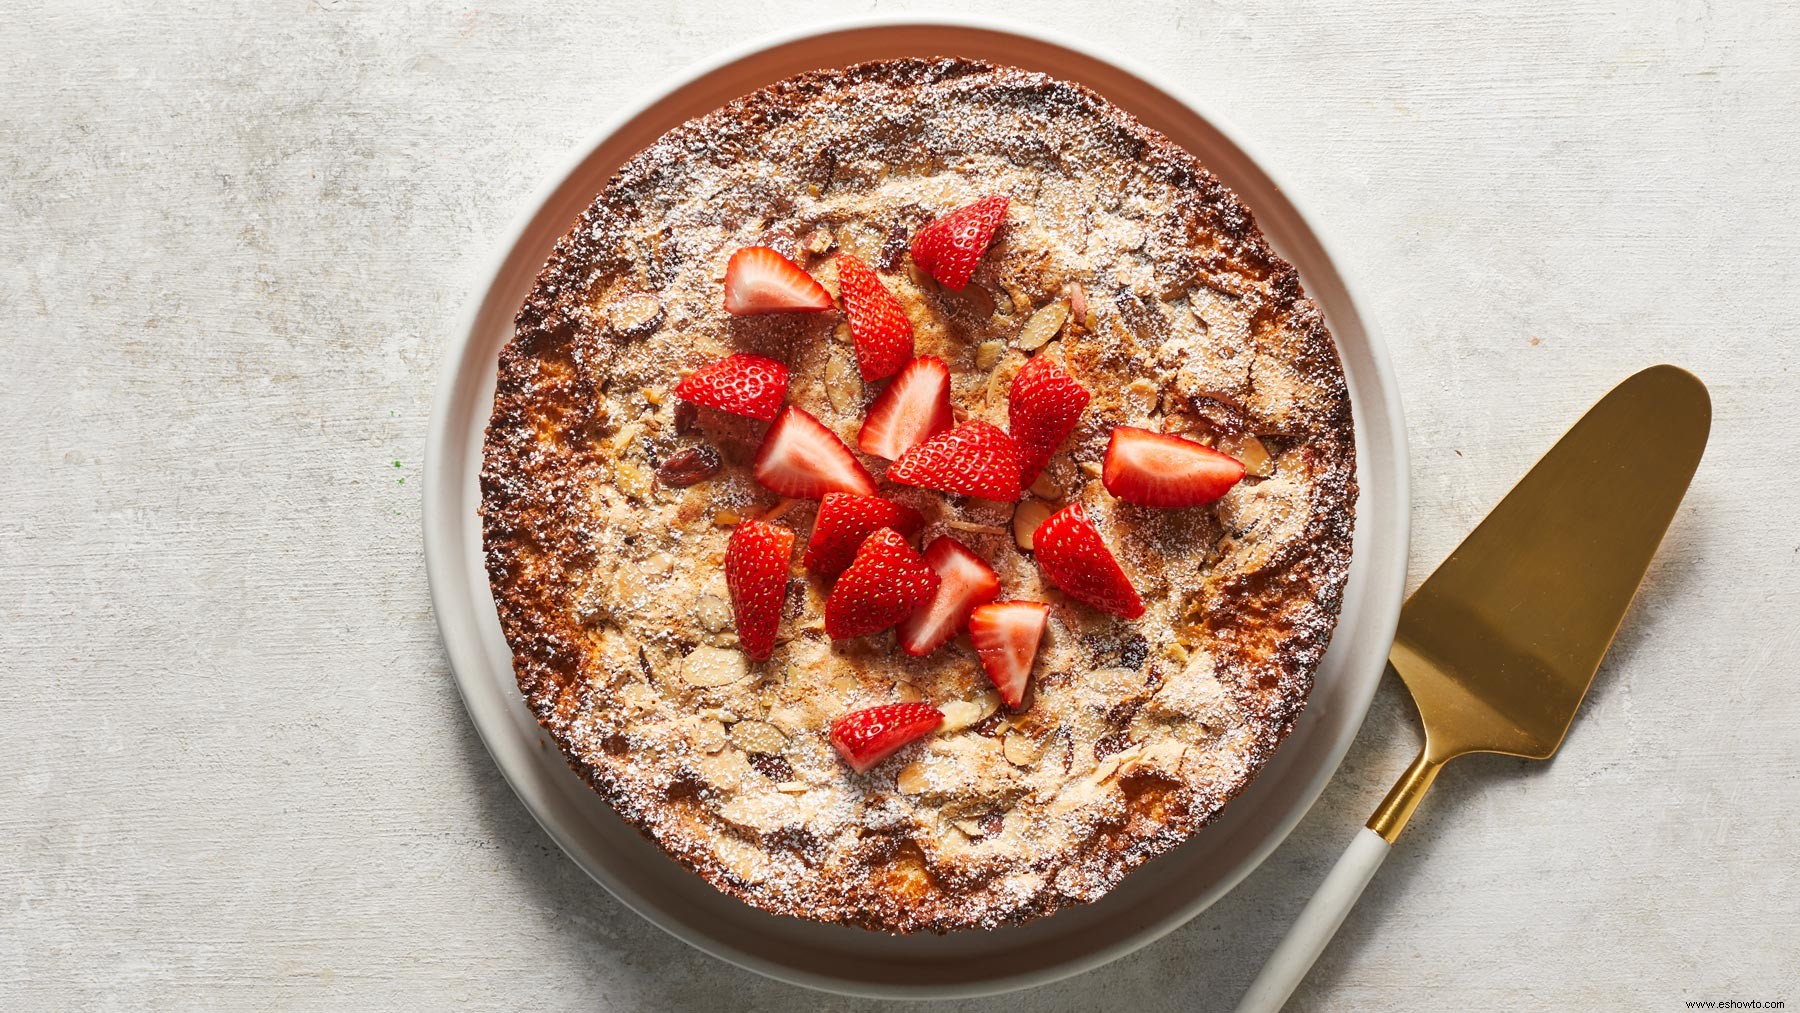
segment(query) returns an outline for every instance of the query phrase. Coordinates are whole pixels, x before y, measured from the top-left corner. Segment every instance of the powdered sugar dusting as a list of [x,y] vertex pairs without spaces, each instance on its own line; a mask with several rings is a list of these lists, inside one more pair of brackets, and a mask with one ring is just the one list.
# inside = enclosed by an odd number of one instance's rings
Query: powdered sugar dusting
[[[621,814],[714,884],[768,910],[900,932],[1013,923],[1104,894],[1125,872],[1190,835],[1247,784],[1292,725],[1334,624],[1347,567],[1354,493],[1349,404],[1330,337],[1289,267],[1273,257],[1238,201],[1184,153],[1088,91],[1038,75],[961,60],[889,62],[796,77],[671,132],[627,164],[558,247],[503,356],[483,478],[489,569],[523,691],[573,764]],[[848,250],[876,268],[913,319],[918,351],[949,363],[957,415],[1006,426],[1006,387],[1030,354],[1054,357],[1095,395],[1084,419],[1031,494],[1059,505],[1079,498],[1146,600],[1148,615],[1129,623],[1072,603],[1046,584],[1011,532],[1012,506],[883,484],[883,493],[926,516],[922,543],[948,532],[992,563],[1007,596],[1052,602],[1050,624],[1023,712],[1001,711],[965,640],[912,660],[886,635],[832,644],[822,630],[825,585],[795,570],[775,656],[754,664],[737,651],[721,563],[731,524],[774,511],[805,540],[815,505],[782,503],[748,472],[765,424],[679,404],[669,392],[684,371],[736,351],[771,355],[791,368],[790,397],[852,446],[869,399],[835,313],[738,318],[722,312],[720,281],[729,254],[754,243],[788,252],[835,293],[835,254]],[[1096,478],[1107,435],[1119,423],[1168,430],[1226,448],[1259,436],[1272,466],[1209,508],[1157,512],[1113,501]],[[1013,198],[1006,224],[966,290],[949,293],[908,267],[906,238],[930,218],[992,192]],[[853,709],[904,699],[928,699],[957,715],[944,730],[858,777],[841,764],[825,737],[831,720]],[[720,472],[684,488],[659,482],[656,469],[675,452],[703,443],[719,452]],[[1028,318],[1079,287],[1085,307],[1039,348],[1014,347]],[[886,462],[861,457],[879,481]]]

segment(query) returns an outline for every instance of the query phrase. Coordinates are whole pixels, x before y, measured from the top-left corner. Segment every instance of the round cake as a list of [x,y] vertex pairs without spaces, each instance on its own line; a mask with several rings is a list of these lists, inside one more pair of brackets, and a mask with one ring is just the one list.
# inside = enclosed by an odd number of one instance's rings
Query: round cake
[[884,61],[792,77],[673,129],[622,167],[550,256],[502,354],[482,473],[484,538],[492,588],[523,696],[573,767],[619,815],[716,888],[769,912],[894,932],[995,928],[1101,897],[1134,867],[1190,838],[1253,780],[1295,723],[1333,630],[1350,561],[1355,490],[1351,407],[1333,340],[1293,269],[1272,252],[1247,209],[1189,153],[1083,86],[977,60]]

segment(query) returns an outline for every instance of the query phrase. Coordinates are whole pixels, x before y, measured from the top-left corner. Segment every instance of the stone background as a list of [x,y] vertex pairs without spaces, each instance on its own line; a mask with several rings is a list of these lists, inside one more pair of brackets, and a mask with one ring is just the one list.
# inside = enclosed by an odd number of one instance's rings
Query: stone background
[[[598,122],[687,64],[762,32],[875,9],[872,3],[367,2],[14,2],[0,16],[0,686],[0,1008],[875,1008],[766,981],[691,951],[630,914],[558,854],[504,785],[461,710],[427,605],[417,475],[437,368],[473,275],[536,186]],[[992,11],[1076,35],[1207,97],[1275,164],[1358,271],[1401,378],[1413,449],[1415,585],[1592,400],[1639,366],[1672,360],[1709,382],[1717,411],[1710,453],[1567,745],[1551,765],[1481,757],[1453,765],[1291,1009],[1682,1008],[1683,999],[1800,999],[1800,634],[1800,424],[1795,326],[1800,310],[1800,10],[1793,5],[1568,1],[1480,8],[1385,0],[1181,4],[1020,0]],[[1168,939],[1085,977],[967,1009],[1227,1009],[1417,744],[1409,704],[1389,683],[1337,778],[1288,843],[1235,893]]]

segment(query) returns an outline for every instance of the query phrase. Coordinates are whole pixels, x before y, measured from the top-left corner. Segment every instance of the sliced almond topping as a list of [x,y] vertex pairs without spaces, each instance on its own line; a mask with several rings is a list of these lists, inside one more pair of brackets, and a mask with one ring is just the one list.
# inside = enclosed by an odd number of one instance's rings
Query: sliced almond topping
[[707,754],[714,754],[723,749],[727,743],[726,729],[722,723],[714,719],[706,719],[701,722],[693,740],[696,748]]
[[986,833],[978,820],[966,819],[952,820],[952,825],[965,835],[971,838],[982,838]]
[[1004,754],[1008,762],[1017,767],[1028,767],[1036,761],[1041,750],[1041,745],[1023,734],[1015,732],[1006,736],[1004,743]]
[[1063,496],[1065,488],[1054,467],[1047,467],[1032,484],[1030,491],[1033,495],[1045,500],[1058,500]]
[[815,255],[824,253],[831,248],[835,241],[827,229],[821,227],[811,230],[802,241],[802,246],[808,252]]
[[739,514],[735,510],[719,510],[714,517],[713,522],[716,526],[727,527],[735,526],[741,519]]
[[924,700],[924,695],[917,686],[906,682],[897,682],[894,686],[896,698],[902,702],[918,702]]
[[850,412],[857,407],[857,391],[852,382],[857,373],[851,366],[846,355],[840,350],[829,357],[825,370],[825,379],[828,397],[834,409],[840,412]]
[[1012,522],[1014,541],[1021,550],[1032,550],[1035,531],[1054,511],[1051,505],[1039,499],[1028,499],[1021,502],[1015,509]]
[[896,789],[903,795],[914,795],[922,793],[928,786],[928,781],[922,765],[918,760],[901,769],[896,778]]
[[694,686],[706,688],[728,685],[745,679],[749,674],[748,661],[740,651],[709,647],[697,647],[682,660],[680,672],[684,681]]
[[975,359],[977,367],[982,370],[990,370],[997,364],[1005,348],[1004,341],[993,339],[984,342],[977,346]]
[[720,707],[702,709],[696,713],[698,717],[716,720],[725,724],[732,724],[739,720],[738,715],[728,709]]
[[1253,435],[1246,434],[1232,438],[1220,440],[1219,449],[1238,459],[1244,466],[1247,474],[1258,477],[1268,477],[1274,473],[1274,461],[1261,440]]
[[999,696],[991,690],[987,690],[967,700],[950,701],[939,708],[946,717],[939,733],[948,733],[962,730],[985,720],[997,711],[999,706]]
[[1145,377],[1139,377],[1126,386],[1123,393],[1123,407],[1134,417],[1142,418],[1151,415],[1156,409],[1160,396],[1160,389],[1155,382]]
[[945,527],[955,530],[968,532],[1001,535],[1006,533],[1004,529],[997,526],[953,519],[944,521]]
[[803,794],[809,790],[809,786],[806,782],[800,781],[783,781],[776,784],[776,790],[786,794]]
[[1054,338],[1068,318],[1069,310],[1067,303],[1058,301],[1051,303],[1037,310],[1026,323],[1014,343],[1015,347],[1027,351],[1035,350]]
[[778,754],[784,751],[788,743],[787,739],[774,725],[760,721],[743,721],[733,725],[730,731],[730,738],[733,745],[750,753]]
[[610,304],[606,311],[607,321],[616,332],[627,337],[635,337],[650,333],[660,326],[664,318],[664,306],[656,296],[645,293],[632,293]]

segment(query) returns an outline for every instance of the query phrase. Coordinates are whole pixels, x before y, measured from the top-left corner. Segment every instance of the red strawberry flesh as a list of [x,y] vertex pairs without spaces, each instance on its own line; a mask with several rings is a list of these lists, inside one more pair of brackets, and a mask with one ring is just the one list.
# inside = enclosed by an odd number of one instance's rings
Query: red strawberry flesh
[[948,367],[941,359],[927,356],[913,359],[889,383],[872,404],[858,436],[858,446],[866,453],[891,461],[938,433],[950,429],[954,423],[950,399],[950,376]]
[[830,492],[845,492],[861,495],[875,495],[876,487],[868,473],[833,432],[804,410],[789,405],[779,414],[766,433],[752,466],[757,481],[774,492],[787,497],[818,499]]
[[906,745],[934,731],[943,724],[944,715],[936,708],[921,701],[882,705],[846,714],[833,723],[829,739],[843,759],[857,773],[865,773]]
[[927,547],[923,560],[940,576],[940,583],[932,598],[898,625],[897,640],[907,654],[918,657],[927,656],[966,628],[972,608],[995,599],[1000,589],[999,578],[993,569],[969,548],[949,537],[938,537]]
[[1033,552],[1040,569],[1048,580],[1076,600],[1100,610],[1129,619],[1138,618],[1146,611],[1141,599],[1087,515],[1081,503],[1076,502],[1053,514],[1038,527],[1033,537]]
[[1016,709],[1022,704],[1037,649],[1047,621],[1050,606],[1036,601],[1002,601],[982,605],[974,609],[969,620],[970,637],[985,671],[1007,707]]
[[1037,356],[1026,363],[1015,376],[1009,391],[1009,431],[1018,447],[1022,487],[1035,482],[1055,452],[1075,429],[1092,395],[1054,362],[1045,356]]
[[872,533],[863,543],[850,566],[842,573],[826,602],[825,621],[827,634],[833,639],[846,639],[878,632],[896,625],[933,596],[941,580],[899,533],[885,527]]
[[831,309],[833,304],[829,293],[814,279],[790,259],[773,249],[761,245],[738,249],[728,261],[724,284],[724,308],[729,313],[740,315],[793,312],[817,312]]
[[924,226],[913,237],[910,250],[913,259],[918,266],[942,285],[955,290],[964,288],[1006,216],[1009,202],[1007,197],[994,195],[949,213]]
[[774,419],[782,407],[789,381],[789,369],[779,361],[755,354],[734,354],[701,367],[681,380],[673,390],[677,398],[733,414],[765,421]]
[[1244,477],[1245,467],[1234,458],[1193,441],[1140,428],[1120,426],[1114,429],[1105,455],[1102,476],[1103,484],[1114,496],[1131,503],[1155,508],[1174,509],[1202,505],[1216,501]]
[[924,520],[916,510],[878,497],[832,492],[823,497],[804,555],[803,564],[807,570],[835,577],[850,565],[867,536],[881,528],[891,528],[907,538],[923,528]]
[[913,325],[899,302],[867,265],[853,255],[843,254],[837,258],[840,302],[850,328],[862,378],[866,382],[886,378],[896,373],[912,358],[914,343]]
[[887,477],[892,482],[1005,502],[1016,501],[1020,494],[1018,454],[1013,441],[1004,431],[986,422],[972,421],[940,434],[907,451],[888,470]]
[[737,525],[728,541],[725,560],[725,573],[740,644],[746,655],[753,660],[765,660],[771,655],[776,640],[785,594],[794,534],[790,529],[750,519]]

